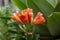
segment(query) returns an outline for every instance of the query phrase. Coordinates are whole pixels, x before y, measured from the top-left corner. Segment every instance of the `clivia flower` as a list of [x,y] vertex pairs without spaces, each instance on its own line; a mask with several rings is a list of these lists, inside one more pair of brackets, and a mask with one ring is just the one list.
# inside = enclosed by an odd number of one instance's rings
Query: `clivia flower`
[[39,24],[41,24],[45,22],[45,18],[44,18],[42,13],[40,12],[39,11],[34,19],[33,18],[33,13],[32,9],[28,8],[26,9],[25,9],[20,12],[17,11],[16,13],[13,13],[11,17],[12,19],[17,21],[23,24],[26,23],[33,23],[34,25]]

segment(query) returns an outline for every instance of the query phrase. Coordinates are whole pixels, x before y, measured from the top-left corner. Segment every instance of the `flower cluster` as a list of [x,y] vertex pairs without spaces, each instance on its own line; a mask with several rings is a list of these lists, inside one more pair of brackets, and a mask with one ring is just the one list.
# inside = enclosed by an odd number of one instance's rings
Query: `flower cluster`
[[34,25],[39,24],[41,24],[45,22],[45,18],[44,18],[42,13],[40,12],[39,11],[34,19],[33,18],[33,10],[29,8],[25,9],[20,12],[16,11],[16,13],[13,13],[11,17],[12,19],[17,21],[21,23],[22,24],[27,23],[31,23],[32,24],[33,22]]

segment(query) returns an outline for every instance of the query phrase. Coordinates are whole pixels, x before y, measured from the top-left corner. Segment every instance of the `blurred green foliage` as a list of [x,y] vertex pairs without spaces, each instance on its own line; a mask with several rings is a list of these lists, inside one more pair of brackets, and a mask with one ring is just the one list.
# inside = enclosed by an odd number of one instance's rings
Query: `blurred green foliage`
[[[34,35],[35,37],[36,35],[36,39],[34,36],[34,39],[32,40],[38,40],[39,37],[44,37],[42,36],[46,37],[45,36],[53,35],[51,36],[60,35],[59,31],[60,33],[59,29],[60,31],[60,22],[59,24],[60,20],[60,8],[59,10],[60,6],[60,3],[57,3],[57,0],[17,0],[19,1],[15,0],[11,0],[13,4],[14,4],[21,10],[28,8],[28,7],[33,9],[34,13],[35,16],[36,14],[36,13],[40,11],[41,12],[43,13],[45,18],[46,18],[46,23],[45,23],[41,25],[36,25],[36,30],[34,31],[40,34]],[[15,21],[11,20],[10,15],[11,17],[12,12],[12,8],[8,7],[3,7],[1,8],[0,9],[0,40],[26,40],[26,34],[25,36],[24,31],[22,31],[19,27],[19,23]],[[29,26],[28,24],[27,26]],[[31,40],[31,39],[30,38],[30,40]],[[46,40],[47,40],[47,39],[46,38]]]

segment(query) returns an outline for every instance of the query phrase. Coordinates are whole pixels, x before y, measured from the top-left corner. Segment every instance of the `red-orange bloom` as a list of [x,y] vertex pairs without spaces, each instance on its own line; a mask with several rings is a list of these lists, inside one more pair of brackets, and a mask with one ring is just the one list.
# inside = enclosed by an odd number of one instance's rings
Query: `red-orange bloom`
[[19,14],[18,10],[15,14],[14,12],[13,15],[11,17],[12,19],[17,21],[23,24],[26,23],[31,23],[31,21],[33,18],[33,14],[32,9],[26,8],[28,9],[22,10]]
[[35,18],[33,23],[36,24],[41,24],[45,22],[45,18],[44,18],[42,13],[38,12],[37,16]]
[[23,23],[19,17],[20,14],[18,13],[13,13],[11,17],[12,19],[17,21],[23,24]]
[[33,17],[33,14],[32,9],[26,8],[28,9],[22,10],[21,15],[25,16],[25,19],[22,20],[26,20],[24,21],[30,23]]
[[26,23],[32,23],[37,24],[41,24],[45,22],[45,20],[42,13],[38,12],[38,13],[34,20],[33,19],[33,13],[32,9],[28,8],[23,10],[19,13],[17,10],[17,12],[12,14],[11,18],[14,20],[15,20],[23,24]]

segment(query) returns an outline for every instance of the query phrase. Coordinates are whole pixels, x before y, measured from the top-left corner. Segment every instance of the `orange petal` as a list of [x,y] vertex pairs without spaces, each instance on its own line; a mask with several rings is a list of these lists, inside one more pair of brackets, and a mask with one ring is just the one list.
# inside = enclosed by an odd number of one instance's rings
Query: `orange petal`
[[13,15],[12,17],[11,15],[11,19],[16,20]]
[[27,9],[22,10],[21,14],[25,16],[25,21],[29,23],[30,23],[32,18],[33,12],[32,14],[32,9],[27,8]]
[[34,13],[30,12],[29,11],[28,18],[29,23],[32,23],[33,19],[33,14]]
[[27,22],[26,21],[26,19],[25,15],[21,15],[20,18],[23,23]]
[[24,11],[28,12],[32,12],[32,9],[28,8]]
[[24,11],[24,9],[21,13],[21,17],[19,18],[21,18],[23,22],[28,22],[28,19],[27,12]]
[[13,19],[23,24],[23,23],[20,19],[18,15],[15,13],[13,13],[12,18]]
[[28,18],[28,22],[31,23],[33,18],[33,14],[32,9],[28,8],[26,10]]
[[31,23],[33,18],[33,14],[32,9],[27,8],[27,9],[22,10],[20,14],[19,13],[17,10],[16,13],[13,14],[11,18],[14,20],[15,20],[21,23]]
[[44,15],[40,12],[39,11],[37,15],[42,16]]
[[45,20],[43,16],[42,15],[44,14],[38,13],[34,20],[34,24],[41,24],[45,22]]

